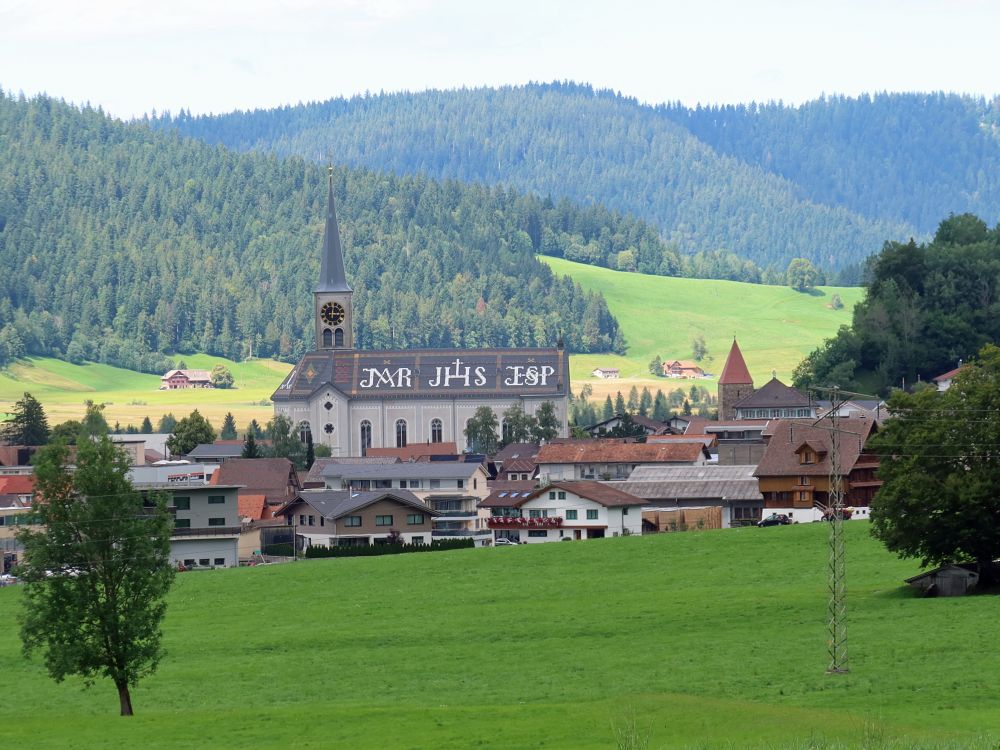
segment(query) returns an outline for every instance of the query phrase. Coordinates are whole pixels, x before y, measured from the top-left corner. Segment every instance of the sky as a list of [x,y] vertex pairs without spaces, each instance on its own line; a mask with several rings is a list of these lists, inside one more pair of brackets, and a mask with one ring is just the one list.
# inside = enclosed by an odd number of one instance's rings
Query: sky
[[197,114],[269,107],[371,92],[522,84],[531,81],[573,80],[616,90],[645,102],[720,103],[778,100],[796,104],[830,94],[947,90],[988,96],[1000,92],[995,37],[1000,25],[1000,3],[983,0],[665,0],[661,2],[569,0],[246,0],[51,0],[0,0],[0,87],[9,92],[46,93],[80,104],[88,102],[122,118],[184,108]]

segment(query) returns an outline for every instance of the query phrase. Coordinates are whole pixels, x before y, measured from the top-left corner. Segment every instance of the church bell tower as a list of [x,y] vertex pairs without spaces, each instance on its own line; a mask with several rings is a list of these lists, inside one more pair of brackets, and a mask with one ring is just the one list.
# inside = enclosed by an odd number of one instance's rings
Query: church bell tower
[[317,350],[353,349],[353,320],[352,299],[353,291],[347,283],[333,194],[333,167],[328,168],[328,206],[319,281],[314,292],[314,312]]

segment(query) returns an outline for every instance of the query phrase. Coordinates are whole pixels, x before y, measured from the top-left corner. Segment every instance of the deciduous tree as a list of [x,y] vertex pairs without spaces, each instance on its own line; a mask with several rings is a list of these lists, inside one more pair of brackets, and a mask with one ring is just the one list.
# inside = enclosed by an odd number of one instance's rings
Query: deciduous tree
[[167,447],[173,455],[178,456],[187,454],[200,444],[214,443],[217,434],[209,422],[195,408],[189,416],[182,419],[177,423],[171,435],[166,442]]
[[468,446],[473,452],[488,455],[495,454],[499,447],[498,424],[497,417],[491,408],[485,405],[479,407],[468,422],[464,432]]
[[868,443],[880,456],[879,477],[884,481],[871,505],[872,533],[899,556],[920,558],[923,565],[965,560],[978,562],[984,575],[990,571],[990,562],[1000,557],[1000,494],[1000,452],[1000,348],[989,344],[981,350],[978,360],[963,367],[946,392],[926,389],[914,394],[896,393],[889,400],[889,411],[894,415]]
[[532,439],[538,443],[547,442],[558,436],[559,430],[559,424],[554,405],[551,401],[545,401],[540,405],[536,415],[536,423],[532,431]]
[[34,508],[44,531],[23,530],[18,536],[26,551],[20,572],[25,582],[21,635],[26,656],[41,650],[47,671],[58,683],[70,675],[81,675],[88,686],[103,676],[112,680],[118,690],[121,716],[133,714],[130,690],[143,677],[155,671],[161,657],[161,622],[166,608],[165,597],[175,574],[169,560],[171,523],[164,496],[153,492],[144,500],[128,480],[129,458],[106,435],[79,443],[72,472],[68,471],[69,452],[64,443],[55,443],[39,452],[36,462],[36,487],[43,500]]

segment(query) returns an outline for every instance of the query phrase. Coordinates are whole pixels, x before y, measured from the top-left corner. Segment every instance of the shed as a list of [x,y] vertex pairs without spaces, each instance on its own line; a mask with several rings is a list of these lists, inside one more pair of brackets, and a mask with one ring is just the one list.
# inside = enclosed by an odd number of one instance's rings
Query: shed
[[923,590],[925,596],[963,596],[978,583],[979,575],[974,564],[947,564],[907,579],[905,583]]

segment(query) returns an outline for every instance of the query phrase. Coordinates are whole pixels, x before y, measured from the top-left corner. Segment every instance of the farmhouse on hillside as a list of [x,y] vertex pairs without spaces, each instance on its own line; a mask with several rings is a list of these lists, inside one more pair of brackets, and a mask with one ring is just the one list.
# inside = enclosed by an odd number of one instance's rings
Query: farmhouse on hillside
[[212,388],[211,377],[209,371],[203,370],[179,369],[174,369],[166,373],[161,379],[160,390],[168,390],[194,388]]
[[616,379],[620,377],[620,372],[619,368],[595,368],[592,372],[592,376],[601,379]]
[[663,375],[670,378],[680,378],[684,379],[695,378],[704,378],[707,374],[696,362],[680,360],[667,361],[662,364],[663,371]]

